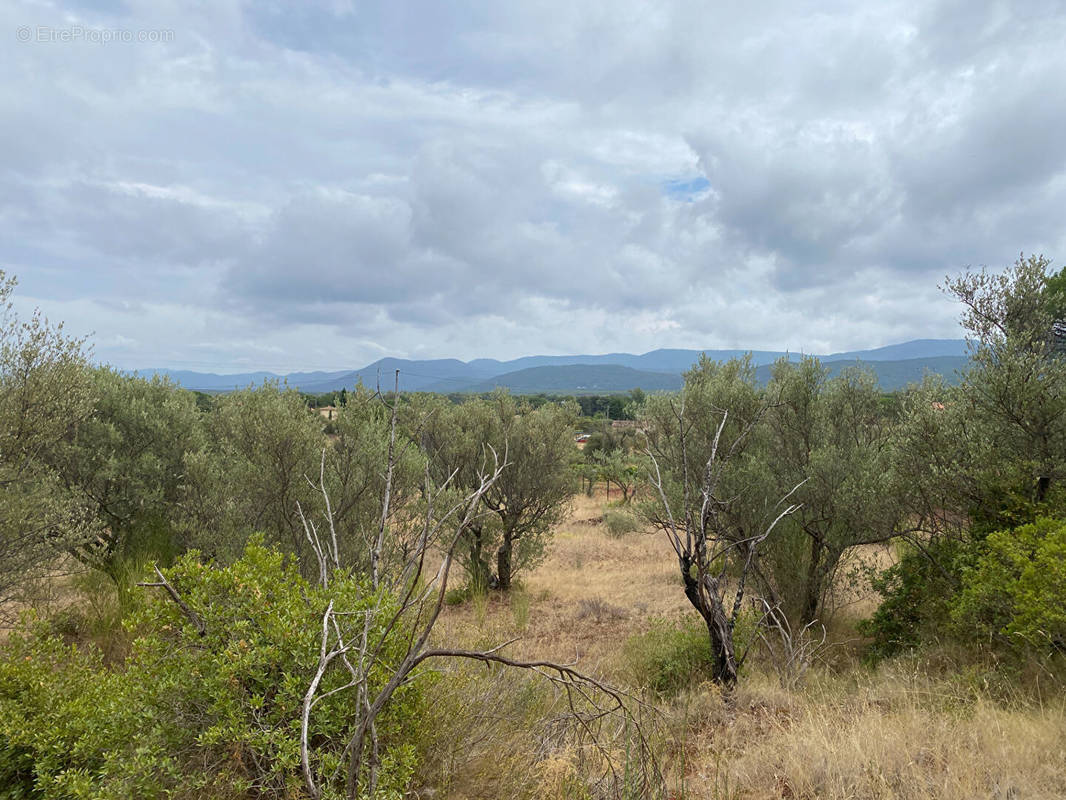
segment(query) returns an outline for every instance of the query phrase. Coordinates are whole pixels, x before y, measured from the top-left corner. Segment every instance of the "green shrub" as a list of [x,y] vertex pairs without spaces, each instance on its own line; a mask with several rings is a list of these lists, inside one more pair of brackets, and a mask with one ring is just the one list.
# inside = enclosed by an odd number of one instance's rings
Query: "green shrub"
[[[147,590],[123,622],[132,641],[122,663],[109,667],[96,646],[67,644],[50,623],[38,620],[10,637],[0,666],[0,786],[6,787],[0,797],[80,798],[231,797],[289,798],[302,794],[299,751],[300,709],[304,693],[317,665],[322,610],[328,602],[322,590],[304,580],[278,553],[253,542],[232,566],[222,569],[200,563],[195,552],[182,558],[166,576],[203,620],[207,631],[202,637],[163,591]],[[420,700],[416,687],[402,688],[377,724],[383,750],[382,793],[400,794],[416,763],[410,742]],[[311,739],[320,773],[340,764],[353,728],[350,692],[321,700],[312,717]],[[329,590],[338,607],[356,611],[373,606],[379,599],[360,581],[350,578],[334,580]],[[386,641],[384,662],[399,654],[405,632],[398,630]],[[346,683],[347,673],[339,669],[326,675],[319,694]],[[371,691],[388,679],[383,671],[371,674]]]
[[1013,529],[993,532],[985,540],[982,554],[976,565],[963,571],[963,587],[952,606],[952,618],[960,633],[1001,642],[1009,647],[1025,645],[1041,650],[1066,651],[1066,521],[1041,518],[1034,523]]
[[711,656],[708,632],[699,619],[688,619],[679,626],[665,620],[657,620],[648,632],[630,637],[626,645],[626,659],[633,677],[637,683],[664,697],[674,696],[697,681],[711,678]]
[[628,534],[640,530],[641,526],[639,521],[635,515],[628,511],[620,508],[606,508],[604,512],[604,520],[608,535],[614,538],[620,538]]
[[907,547],[898,563],[874,579],[873,584],[884,600],[871,618],[860,623],[859,632],[874,638],[869,655],[875,659],[895,655],[930,641],[948,639],[967,648],[982,642],[1011,650],[1027,646],[1051,652],[1066,650],[1066,551],[1066,522],[1040,518],[1035,523],[975,536],[966,541],[942,540],[927,543],[925,553]]
[[[452,606],[459,606],[473,600],[475,605],[485,601],[490,590],[488,583],[475,575],[470,577],[465,584],[451,587],[445,592],[445,604]],[[520,589],[522,584],[516,580],[514,586]]]
[[872,587],[883,597],[880,605],[870,618],[860,621],[858,631],[873,640],[867,653],[867,659],[874,662],[915,649],[922,643],[942,636],[950,628],[950,607],[964,567],[973,557],[974,543],[943,539],[928,543],[923,552],[909,546],[902,546],[899,562],[871,578]]

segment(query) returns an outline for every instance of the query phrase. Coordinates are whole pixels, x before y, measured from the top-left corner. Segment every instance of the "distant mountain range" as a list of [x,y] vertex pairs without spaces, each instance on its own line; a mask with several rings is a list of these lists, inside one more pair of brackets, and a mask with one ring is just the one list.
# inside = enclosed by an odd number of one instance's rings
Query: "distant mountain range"
[[[768,378],[770,365],[784,355],[796,361],[800,354],[775,351],[661,349],[640,355],[617,353],[601,355],[529,356],[507,361],[481,359],[465,362],[454,359],[414,360],[385,358],[356,370],[279,374],[260,372],[227,375],[158,369],[137,370],[139,376],[164,375],[186,388],[206,392],[224,392],[277,379],[308,393],[324,393],[359,384],[392,389],[394,370],[400,369],[400,390],[448,393],[482,393],[503,386],[514,393],[597,394],[624,393],[638,387],[646,391],[676,390],[681,384],[681,374],[692,366],[701,352],[718,361],[750,353],[761,381]],[[882,388],[888,392],[921,380],[926,371],[940,374],[954,382],[968,361],[966,341],[959,339],[935,340],[922,339],[870,350],[845,352],[818,356],[834,373],[860,363],[875,371]]]

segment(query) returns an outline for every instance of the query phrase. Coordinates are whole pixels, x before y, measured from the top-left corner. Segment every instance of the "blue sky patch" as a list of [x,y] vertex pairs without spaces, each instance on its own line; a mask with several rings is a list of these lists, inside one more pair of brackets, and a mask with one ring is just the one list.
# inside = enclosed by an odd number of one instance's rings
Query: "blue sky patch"
[[664,192],[668,195],[678,199],[690,202],[710,189],[710,183],[707,178],[701,175],[693,178],[681,179],[667,181],[663,186]]

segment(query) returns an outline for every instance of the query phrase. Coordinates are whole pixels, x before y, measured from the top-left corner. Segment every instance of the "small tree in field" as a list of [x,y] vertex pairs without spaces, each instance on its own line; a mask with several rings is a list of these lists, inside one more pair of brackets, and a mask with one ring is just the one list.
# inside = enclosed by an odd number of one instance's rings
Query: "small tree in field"
[[564,517],[575,489],[571,464],[575,451],[571,433],[576,414],[575,409],[555,404],[546,404],[535,410],[520,412],[510,395],[498,394],[492,400],[499,429],[494,447],[507,454],[509,465],[483,496],[483,502],[499,519],[500,541],[496,553],[496,577],[498,587],[504,591],[510,588],[514,574],[520,569],[535,566],[542,558],[552,529]]
[[[475,521],[507,497],[517,511],[522,495],[513,490],[500,489],[492,501],[485,500],[508,471],[519,466],[509,458],[503,461],[489,442],[481,440],[481,463],[471,467],[470,486],[452,485],[460,469],[453,469],[442,481],[435,480],[427,457],[424,488],[418,514],[408,517],[411,546],[403,549],[403,558],[388,560],[381,558],[394,531],[383,522],[391,518],[392,482],[400,455],[391,443],[388,449],[380,526],[377,538],[369,543],[370,585],[378,598],[371,607],[356,612],[340,597],[331,597],[322,615],[318,667],[308,685],[302,708],[300,758],[306,789],[314,799],[333,795],[343,785],[346,798],[377,797],[385,762],[378,728],[381,717],[418,675],[425,663],[440,659],[467,659],[532,671],[564,692],[576,745],[592,752],[591,765],[600,774],[591,788],[596,796],[620,796],[623,791],[645,797],[662,790],[661,775],[649,752],[646,737],[626,695],[568,666],[548,661],[519,661],[500,653],[509,641],[488,649],[472,650],[432,644],[433,629],[446,600],[450,570]],[[321,588],[329,595],[337,581],[352,572],[339,546],[332,505],[323,480],[321,514],[316,519],[300,510],[305,536],[318,561]],[[320,703],[338,696],[349,698],[353,725],[341,762],[324,757],[309,734]],[[534,438],[556,430],[550,418],[536,418],[526,433],[550,450],[552,444]],[[613,751],[621,740],[626,757],[625,775],[617,771]],[[396,442],[399,400],[395,400],[390,421],[389,442]],[[529,467],[551,467],[550,456],[532,452]],[[387,652],[388,636],[400,633],[405,646],[398,652]],[[385,672],[385,681],[373,687],[369,677]],[[430,405],[429,415],[447,410]],[[439,566],[434,570],[428,564],[439,557]],[[425,420],[414,427],[425,430]]]
[[[428,467],[432,480],[438,484],[446,484],[458,490],[472,490],[480,481],[479,474],[487,455],[484,446],[492,427],[489,407],[482,399],[472,399],[460,404],[454,404],[439,396],[420,396],[403,408],[405,434],[420,444],[428,459]],[[474,515],[465,527],[457,547],[456,558],[464,568],[471,583],[478,587],[487,587],[491,580],[488,558],[496,538],[493,522],[484,515]]]
[[616,450],[610,453],[597,453],[594,463],[597,470],[597,476],[606,484],[608,496],[612,485],[616,487],[621,495],[621,504],[629,504],[635,494],[644,471],[639,459],[635,455],[622,450]]
[[774,366],[768,392],[776,401],[767,416],[768,437],[763,457],[770,480],[764,491],[766,495],[781,493],[807,479],[793,498],[803,507],[784,522],[764,558],[775,592],[783,607],[802,628],[821,616],[853,547],[889,541],[896,534],[902,520],[901,507],[891,488],[891,429],[880,410],[880,393],[873,373],[851,368],[833,379],[816,358],[807,358],[796,364],[781,358]]
[[411,411],[423,410],[412,436],[422,443],[430,458],[431,471],[437,480],[452,479],[457,487],[474,488],[489,446],[507,460],[509,466],[481,497],[482,508],[491,513],[476,516],[467,527],[459,550],[462,562],[474,582],[508,590],[517,571],[535,566],[543,557],[552,528],[562,519],[577,485],[572,465],[577,452],[571,437],[577,407],[549,402],[534,410],[523,406],[506,392],[498,392],[488,399],[474,398],[456,406],[443,401],[427,401]]
[[706,624],[711,647],[713,680],[728,687],[736,683],[741,660],[735,652],[734,635],[750,577],[761,578],[760,547],[780,521],[800,507],[788,502],[796,488],[775,499],[758,493],[762,480],[755,445],[763,430],[764,419],[771,404],[756,390],[754,368],[748,359],[719,364],[703,356],[687,375],[680,395],[653,397],[646,405],[647,452],[652,464],[651,482],[660,497],[657,505],[649,509],[651,519],[667,537],[677,557],[686,596]]

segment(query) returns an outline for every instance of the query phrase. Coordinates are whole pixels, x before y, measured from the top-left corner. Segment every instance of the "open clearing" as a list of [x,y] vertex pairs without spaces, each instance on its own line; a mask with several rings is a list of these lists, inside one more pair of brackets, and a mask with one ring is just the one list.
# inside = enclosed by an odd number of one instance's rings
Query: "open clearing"
[[[985,669],[956,661],[948,651],[889,662],[873,670],[859,662],[859,643],[850,628],[855,615],[872,609],[876,598],[868,597],[846,609],[833,626],[833,637],[841,642],[798,689],[786,690],[764,663],[750,666],[733,699],[724,699],[712,684],[697,684],[673,699],[656,701],[662,713],[658,743],[669,773],[671,797],[716,798],[1050,798],[1066,797],[1066,722],[1061,687],[1038,675],[1024,693]],[[576,497],[570,519],[559,527],[546,562],[523,578],[524,589],[510,599],[495,594],[446,609],[437,630],[438,640],[459,646],[485,646],[521,636],[506,652],[516,657],[577,661],[577,668],[636,691],[636,679],[626,657],[628,641],[662,619],[681,621],[694,615],[683,594],[673,552],[663,537],[639,533],[610,538],[602,521],[605,502],[601,491],[594,498]],[[441,682],[435,689],[434,741],[423,774],[424,796],[463,798],[488,797],[569,797],[572,787],[566,778],[573,754],[545,748],[540,719],[552,713],[542,691],[514,692],[514,688],[534,681],[481,668],[458,671],[469,679]]]

